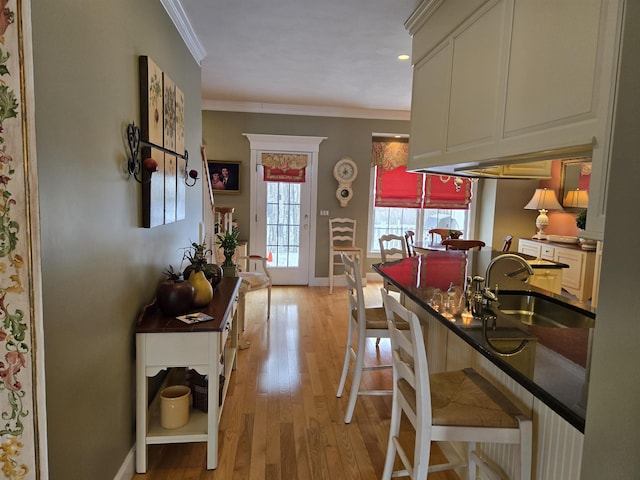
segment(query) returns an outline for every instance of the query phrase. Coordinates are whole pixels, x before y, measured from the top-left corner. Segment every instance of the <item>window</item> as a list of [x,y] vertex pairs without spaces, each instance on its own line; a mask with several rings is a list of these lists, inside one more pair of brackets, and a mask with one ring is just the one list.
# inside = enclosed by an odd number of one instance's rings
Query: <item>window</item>
[[369,252],[374,253],[380,253],[378,238],[384,234],[391,233],[403,236],[406,230],[416,231],[416,242],[426,242],[430,240],[429,230],[433,228],[445,228],[458,229],[463,231],[467,230],[468,210],[429,208],[422,209],[393,207],[377,207],[374,204],[373,209],[372,234],[370,238]]
[[414,173],[406,170],[408,155],[408,139],[374,138],[372,144],[373,188],[369,243],[369,252],[379,252],[378,237],[387,233],[402,235],[408,230],[414,231],[416,242],[423,242],[430,238],[428,231],[433,228],[445,228],[463,230],[468,230],[468,214],[471,197],[471,181],[467,179],[443,175]]
[[378,237],[387,233],[402,235],[408,230],[416,232],[416,242],[425,242],[430,239],[429,230],[435,228],[448,228],[466,231],[468,222],[468,207],[471,196],[470,181],[461,179],[454,181],[453,177],[430,174],[419,174],[407,172],[404,166],[388,169],[375,165],[374,170],[374,194],[372,200],[372,218],[369,251],[373,253],[379,253]]

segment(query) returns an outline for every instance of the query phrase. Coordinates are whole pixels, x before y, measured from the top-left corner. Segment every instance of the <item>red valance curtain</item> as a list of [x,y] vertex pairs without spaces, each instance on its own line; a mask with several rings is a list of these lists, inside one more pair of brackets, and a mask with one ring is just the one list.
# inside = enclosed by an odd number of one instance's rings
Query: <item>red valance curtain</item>
[[384,207],[467,209],[471,199],[471,183],[468,179],[434,174],[423,174],[407,172],[406,168],[408,157],[408,141],[387,140],[374,140],[372,150],[372,163],[376,168],[375,206]]
[[308,161],[308,156],[304,154],[263,153],[261,154],[261,162],[263,166],[264,176],[264,182],[270,182],[304,183],[306,179],[306,168]]

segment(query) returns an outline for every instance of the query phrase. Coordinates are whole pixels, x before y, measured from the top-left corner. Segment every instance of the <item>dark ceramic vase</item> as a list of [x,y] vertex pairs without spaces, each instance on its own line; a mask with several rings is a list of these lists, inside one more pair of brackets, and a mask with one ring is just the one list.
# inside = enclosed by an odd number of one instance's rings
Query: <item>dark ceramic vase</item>
[[159,287],[157,291],[156,298],[157,303],[162,312],[168,316],[177,316],[187,313],[191,307],[195,292],[193,285],[187,281],[179,280],[165,280]]

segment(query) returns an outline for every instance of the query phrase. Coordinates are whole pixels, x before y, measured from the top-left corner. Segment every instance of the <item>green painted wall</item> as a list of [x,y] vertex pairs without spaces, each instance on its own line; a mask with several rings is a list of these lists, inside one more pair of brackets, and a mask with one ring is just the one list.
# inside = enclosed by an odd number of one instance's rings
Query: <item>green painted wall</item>
[[[318,215],[320,210],[329,210],[330,217],[345,216],[357,219],[357,244],[366,251],[367,241],[370,188],[370,169],[372,133],[390,133],[407,134],[409,130],[409,121],[342,118],[202,111],[203,137],[209,159],[241,161],[241,195],[217,195],[215,201],[217,206],[231,206],[235,208],[234,218],[239,222],[241,238],[249,238],[250,213],[249,194],[251,186],[249,182],[250,143],[243,133],[283,135],[297,135],[327,137],[320,145],[319,155],[317,212],[315,218],[317,225],[315,270],[317,278],[328,277],[328,217]],[[353,185],[354,197],[343,209],[334,195],[338,184],[333,176],[333,165],[343,156],[349,156],[358,164],[359,174]]]
[[158,0],[32,1],[38,175],[41,211],[43,295],[50,479],[55,480],[80,479],[113,479],[135,442],[134,324],[139,310],[153,298],[162,270],[172,263],[178,267],[182,256],[180,249],[197,237],[202,205],[201,181],[196,188],[187,189],[187,220],[151,229],[141,228],[141,186],[123,172],[127,152],[124,137],[126,123],[139,120],[138,55],[148,55],[182,88],[186,98],[186,143],[196,169],[200,170],[201,118],[200,70]]

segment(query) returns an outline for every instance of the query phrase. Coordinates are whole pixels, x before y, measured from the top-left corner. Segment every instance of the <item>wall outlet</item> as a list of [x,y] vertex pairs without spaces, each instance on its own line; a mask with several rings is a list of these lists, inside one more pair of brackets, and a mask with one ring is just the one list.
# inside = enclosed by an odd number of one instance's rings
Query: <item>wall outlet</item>
[[329,210],[320,210],[320,216],[329,216]]

